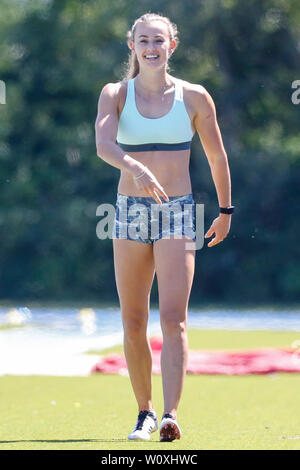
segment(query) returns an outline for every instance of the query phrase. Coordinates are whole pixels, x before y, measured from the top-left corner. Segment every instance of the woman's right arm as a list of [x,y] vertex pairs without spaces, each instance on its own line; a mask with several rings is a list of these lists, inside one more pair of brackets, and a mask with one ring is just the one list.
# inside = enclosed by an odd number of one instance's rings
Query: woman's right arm
[[133,178],[136,185],[139,189],[145,189],[157,202],[161,203],[159,195],[168,201],[168,197],[155,177],[147,167],[127,154],[115,143],[118,129],[118,99],[117,84],[111,83],[107,83],[102,90],[98,102],[98,111],[95,124],[95,128],[97,155],[107,163],[119,169],[130,173]]
[[121,170],[126,171],[132,174],[133,177],[143,172],[143,165],[139,162],[123,152],[121,148],[115,143],[117,135],[118,125],[118,117],[117,108],[118,104],[117,85],[113,83],[107,83],[102,90],[98,102],[98,111],[95,126],[96,143],[97,151],[97,155],[109,164]]

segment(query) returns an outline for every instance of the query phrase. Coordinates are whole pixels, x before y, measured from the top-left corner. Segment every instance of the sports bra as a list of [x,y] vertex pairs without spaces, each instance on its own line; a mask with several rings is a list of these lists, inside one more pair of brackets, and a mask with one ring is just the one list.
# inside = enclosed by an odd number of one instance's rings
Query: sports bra
[[119,119],[117,138],[116,143],[125,151],[132,151],[136,152],[140,151],[163,150],[181,150],[190,148],[193,135],[193,131],[190,118],[186,109],[183,99],[183,87],[182,80],[172,77],[175,87],[175,93],[172,108],[168,113],[158,118],[148,118],[141,115],[138,110],[136,105],[135,90],[134,82],[135,78],[128,80],[127,85],[127,93],[124,107]]

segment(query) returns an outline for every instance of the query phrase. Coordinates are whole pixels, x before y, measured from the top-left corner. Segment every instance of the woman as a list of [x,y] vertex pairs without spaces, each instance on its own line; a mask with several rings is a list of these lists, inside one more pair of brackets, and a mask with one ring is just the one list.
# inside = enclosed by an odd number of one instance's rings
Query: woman
[[[214,103],[208,92],[200,85],[187,82],[176,78],[167,73],[169,59],[176,49],[178,42],[176,25],[167,18],[153,13],[147,13],[136,20],[129,33],[127,43],[131,51],[130,66],[127,79],[117,83],[108,83],[103,87],[98,104],[98,113],[95,126],[96,134],[97,155],[109,164],[121,170],[118,192],[113,246],[116,283],[120,302],[124,332],[124,350],[129,374],[139,411],[135,427],[127,438],[135,440],[149,440],[151,433],[158,429],[157,415],[153,408],[151,386],[152,357],[147,333],[150,293],[155,272],[157,276],[159,296],[159,305],[163,342],[161,357],[161,365],[164,399],[164,410],[160,427],[160,441],[170,441],[181,438],[181,430],[177,421],[177,410],[183,387],[186,370],[188,348],[186,324],[188,304],[194,273],[195,249],[186,249],[187,241],[195,240],[189,229],[194,228],[194,206],[189,171],[190,145],[194,132],[198,132],[209,162],[219,201],[220,214],[213,222],[205,237],[215,235],[208,245],[213,246],[222,241],[229,232],[233,208],[225,210],[231,207],[231,185],[228,163],[217,121]],[[174,223],[149,235],[149,224],[153,222],[153,215],[149,209],[154,207],[183,208],[185,204],[193,207],[193,220],[178,230]],[[135,204],[145,209],[139,232],[134,233],[130,224],[129,209]],[[127,218],[121,222],[121,213],[125,209]]]

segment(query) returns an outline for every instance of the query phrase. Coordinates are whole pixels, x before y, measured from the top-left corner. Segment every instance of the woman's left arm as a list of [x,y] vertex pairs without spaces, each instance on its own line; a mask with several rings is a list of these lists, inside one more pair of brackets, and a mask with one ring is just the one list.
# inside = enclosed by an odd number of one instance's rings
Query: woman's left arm
[[[194,125],[199,135],[203,147],[208,160],[216,190],[220,207],[227,207],[231,206],[231,182],[229,166],[226,152],[223,143],[217,120],[215,105],[212,98],[205,88],[199,85],[198,91],[193,91],[194,97],[193,103],[196,108],[196,114],[194,120]],[[229,233],[231,221],[231,214],[225,214],[221,213],[213,222],[205,235],[205,239],[215,234],[215,237],[207,244],[208,248],[221,242]]]

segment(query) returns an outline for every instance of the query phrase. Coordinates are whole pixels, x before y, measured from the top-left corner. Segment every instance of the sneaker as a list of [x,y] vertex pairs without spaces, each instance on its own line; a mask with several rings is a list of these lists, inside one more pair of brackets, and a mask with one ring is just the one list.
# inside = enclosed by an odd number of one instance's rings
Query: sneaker
[[158,428],[158,423],[156,414],[154,410],[153,411],[141,410],[139,413],[135,427],[132,432],[128,435],[128,439],[133,440],[150,440],[150,436],[152,432],[156,431]]
[[161,424],[160,427],[160,441],[172,441],[176,439],[180,439],[180,438],[182,434],[179,426],[176,420],[171,414],[167,413],[165,413],[162,418]]

